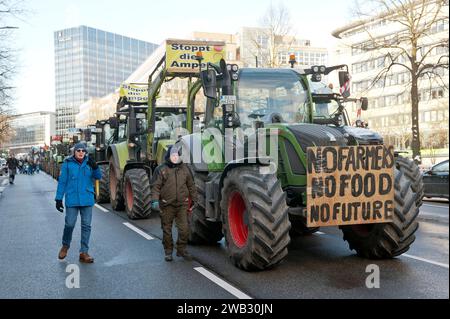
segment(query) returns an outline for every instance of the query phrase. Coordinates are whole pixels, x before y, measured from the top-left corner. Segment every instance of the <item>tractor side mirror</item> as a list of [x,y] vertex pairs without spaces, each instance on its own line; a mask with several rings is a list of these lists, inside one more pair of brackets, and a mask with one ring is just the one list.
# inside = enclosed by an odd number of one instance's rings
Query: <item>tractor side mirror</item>
[[365,111],[368,109],[368,98],[366,97],[362,97],[361,100],[361,108],[364,112]]
[[212,99],[217,99],[217,78],[216,73],[214,69],[209,69],[201,71],[200,76],[204,93],[205,96]]
[[117,129],[119,126],[119,120],[115,117],[110,117],[109,120],[110,128],[113,129]]
[[350,90],[350,76],[348,72],[346,71],[339,71],[339,76],[340,90],[341,94],[344,98],[348,98],[351,95]]
[[346,71],[339,71],[338,75],[339,77],[339,81],[340,87],[342,87],[346,84],[345,83],[349,81],[350,79],[349,73]]

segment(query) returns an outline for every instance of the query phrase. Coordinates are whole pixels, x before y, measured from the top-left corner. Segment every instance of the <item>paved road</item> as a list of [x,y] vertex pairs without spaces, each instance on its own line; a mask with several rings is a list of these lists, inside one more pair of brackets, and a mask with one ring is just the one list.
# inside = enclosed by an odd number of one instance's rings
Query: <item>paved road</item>
[[[17,176],[15,185],[7,186],[0,200],[0,272],[2,276],[0,283],[0,298],[177,298],[181,299],[192,298],[234,298],[236,297],[211,281],[193,268],[202,266],[194,261],[190,262],[177,258],[175,262],[169,263],[165,262],[160,240],[148,240],[124,225],[125,220],[113,214],[108,214],[98,209],[94,209],[91,252],[97,261],[91,265],[83,265],[78,262],[78,255],[80,232],[78,223],[71,249],[66,262],[58,262],[57,255],[60,245],[65,216],[54,209],[54,197],[56,184],[49,176],[42,174],[33,176]],[[68,289],[65,284],[68,274],[65,270],[69,264],[79,265],[80,273],[80,289]]]
[[[63,224],[63,215],[54,210],[53,199],[56,183],[43,173],[38,176],[19,176],[16,186],[7,187],[0,201],[0,225],[9,231],[0,233],[0,256],[11,256],[0,261],[0,271],[6,279],[0,288],[0,297],[39,297],[62,298],[72,297],[103,298],[234,298],[238,297],[267,298],[359,298],[377,299],[392,298],[449,298],[449,270],[448,203],[427,202],[423,205],[420,215],[430,214],[432,218],[425,218],[421,222],[416,241],[407,254],[395,259],[375,262],[356,257],[343,240],[340,231],[335,228],[321,229],[320,233],[294,239],[289,248],[289,255],[285,262],[272,270],[250,273],[239,270],[229,262],[223,242],[213,247],[197,246],[189,247],[196,260],[189,263],[180,259],[171,264],[164,263],[160,239],[162,234],[158,215],[146,220],[128,222],[123,212],[113,212],[108,204],[95,210],[91,252],[97,257],[94,265],[81,266],[81,289],[70,290],[65,287],[65,263],[57,263],[56,257]],[[380,289],[367,289],[365,283],[367,277],[366,268],[370,263],[380,266],[381,276]],[[127,222],[134,225],[145,233],[140,235],[123,225]],[[209,271],[218,276],[209,278],[193,269],[199,267],[201,271]],[[78,265],[76,251],[72,250],[68,260]],[[141,236],[152,236],[154,240],[148,240]],[[21,191],[27,191],[30,195],[25,197]],[[79,238],[79,229],[74,238]]]

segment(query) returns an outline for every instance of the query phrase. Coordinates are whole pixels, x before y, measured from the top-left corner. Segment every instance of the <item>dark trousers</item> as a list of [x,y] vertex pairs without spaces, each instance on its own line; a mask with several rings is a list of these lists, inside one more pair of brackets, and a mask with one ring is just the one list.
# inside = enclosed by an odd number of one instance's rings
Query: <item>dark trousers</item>
[[166,254],[171,254],[173,250],[173,246],[172,229],[174,219],[178,232],[178,238],[176,244],[176,248],[178,252],[182,252],[186,251],[188,239],[189,232],[187,216],[187,205],[177,207],[171,206],[162,207],[160,215],[161,217],[161,224],[163,232],[163,246]]
[[9,169],[9,182],[12,183],[14,182],[16,173],[16,169]]

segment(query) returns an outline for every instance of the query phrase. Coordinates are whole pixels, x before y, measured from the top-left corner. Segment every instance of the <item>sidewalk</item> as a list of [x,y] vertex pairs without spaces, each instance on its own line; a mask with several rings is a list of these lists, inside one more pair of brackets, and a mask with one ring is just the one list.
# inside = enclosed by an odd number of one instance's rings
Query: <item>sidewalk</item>
[[8,184],[8,177],[6,176],[0,176],[0,199],[2,195],[2,194],[6,188]]

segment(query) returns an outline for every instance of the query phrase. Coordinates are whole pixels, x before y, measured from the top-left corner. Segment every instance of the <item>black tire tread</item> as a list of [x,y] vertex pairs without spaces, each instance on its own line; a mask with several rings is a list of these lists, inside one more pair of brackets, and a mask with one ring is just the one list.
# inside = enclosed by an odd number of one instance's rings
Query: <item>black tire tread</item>
[[[359,256],[371,259],[383,259],[392,258],[400,255],[407,251],[415,239],[415,233],[419,226],[417,219],[419,209],[416,205],[416,195],[412,188],[409,178],[405,176],[402,170],[394,169],[395,191],[396,194],[394,202],[395,207],[392,222],[379,224],[375,224],[367,237],[358,235],[350,226],[345,226],[341,227],[344,236],[344,240],[348,242],[350,249],[355,250]],[[404,193],[404,196],[399,195]]]
[[[288,214],[288,207],[286,203],[286,195],[283,191],[279,181],[274,174],[260,175],[258,167],[240,167],[233,170],[226,176],[222,190],[221,208],[224,232],[229,254],[231,259],[236,266],[247,271],[256,270],[262,270],[273,267],[281,262],[287,256],[290,239],[289,235],[290,225]],[[229,231],[228,218],[228,193],[231,188],[238,189],[246,202],[249,210],[249,229],[248,240],[245,247],[239,249],[234,244]]]
[[396,159],[396,168],[401,171],[405,176],[411,183],[411,187],[414,193],[416,193],[416,206],[420,208],[422,206],[424,194],[424,187],[422,174],[420,171],[420,169],[416,163],[404,157],[398,156]]
[[222,230],[222,226],[220,222],[211,222],[206,220],[205,213],[205,182],[207,178],[207,174],[198,173],[194,173],[194,182],[196,186],[198,201],[198,205],[188,216],[189,226],[190,230],[189,235],[189,243],[196,245],[214,245],[223,238]]
[[99,194],[97,199],[97,203],[109,203],[110,201],[109,176],[109,165],[100,165],[100,166],[102,177],[99,182]]
[[[125,183],[131,182],[131,184],[133,195],[133,205],[131,210],[129,210],[127,205],[125,205],[125,209],[127,213],[128,218],[133,220],[138,219],[145,219],[149,217],[151,213],[151,191],[149,179],[147,173],[144,169],[131,169],[125,172]],[[125,193],[125,200],[127,197]]]
[[[110,199],[113,210],[118,211],[123,211],[125,208],[125,203],[123,195],[123,191],[121,186],[122,184],[118,176],[117,179],[117,183],[116,198],[112,198],[111,195],[111,190],[110,193]],[[115,174],[115,169],[109,169],[109,173],[111,174]],[[112,165],[114,164],[109,164]]]

